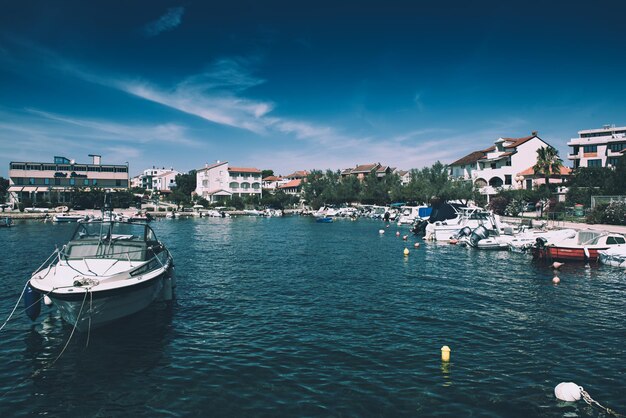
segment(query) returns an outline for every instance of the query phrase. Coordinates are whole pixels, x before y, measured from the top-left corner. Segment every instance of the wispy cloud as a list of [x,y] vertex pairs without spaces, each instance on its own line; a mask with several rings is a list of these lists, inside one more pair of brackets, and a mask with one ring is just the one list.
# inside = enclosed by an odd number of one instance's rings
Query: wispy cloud
[[176,7],[172,8],[169,8],[166,13],[156,20],[147,24],[143,28],[143,34],[147,37],[154,37],[165,31],[171,31],[180,25],[182,21],[182,17],[185,11],[184,7]]

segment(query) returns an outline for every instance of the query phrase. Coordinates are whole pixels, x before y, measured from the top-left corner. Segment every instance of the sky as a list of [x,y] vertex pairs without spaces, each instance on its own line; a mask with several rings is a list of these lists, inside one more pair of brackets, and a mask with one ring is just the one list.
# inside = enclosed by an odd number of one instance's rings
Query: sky
[[455,160],[475,150],[487,148],[500,137],[524,137],[537,130],[541,138],[558,149],[567,164],[568,142],[579,130],[599,128],[606,124],[626,125],[626,66],[624,18],[626,3],[619,1],[396,1],[338,0],[294,1],[160,1],[72,1],[0,0],[0,176],[8,177],[9,161],[51,162],[57,154],[84,163],[92,161],[88,154],[102,154],[102,163],[129,164],[131,176],[153,166],[189,171],[220,160],[237,167],[254,167],[285,175],[297,170],[338,169],[376,162],[407,170]]

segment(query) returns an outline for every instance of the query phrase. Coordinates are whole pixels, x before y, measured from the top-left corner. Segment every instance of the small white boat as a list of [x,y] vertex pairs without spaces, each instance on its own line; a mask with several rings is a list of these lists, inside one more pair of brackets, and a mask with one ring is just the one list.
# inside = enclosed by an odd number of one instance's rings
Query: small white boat
[[598,251],[600,263],[616,267],[626,268],[626,245],[618,245],[613,247],[603,250]]
[[66,213],[58,213],[53,216],[53,222],[59,223],[76,222],[82,221],[86,219],[85,215]]
[[490,230],[498,230],[497,222],[493,215],[486,210],[476,207],[470,208],[455,208],[457,211],[457,216],[454,218],[427,224],[425,231],[425,239],[432,239],[436,241],[449,241],[455,238],[463,228],[468,227],[472,230],[482,226]]
[[103,221],[79,224],[71,240],[61,250],[55,250],[39,269],[34,273],[29,281],[29,290],[26,294],[27,314],[34,320],[39,313],[37,304],[44,295],[58,308],[63,319],[81,331],[101,326],[138,312],[157,300],[168,300],[172,299],[173,279],[173,261],[169,252],[147,224]]

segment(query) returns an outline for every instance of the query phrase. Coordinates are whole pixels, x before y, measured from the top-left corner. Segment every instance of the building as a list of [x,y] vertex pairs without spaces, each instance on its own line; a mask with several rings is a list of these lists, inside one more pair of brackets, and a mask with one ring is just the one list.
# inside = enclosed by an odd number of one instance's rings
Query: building
[[290,180],[304,179],[308,176],[309,172],[305,170],[299,170],[301,171],[296,171],[286,176],[284,176],[285,179]]
[[393,173],[398,175],[402,186],[409,184],[411,178],[410,171],[402,170],[395,170]]
[[380,163],[372,163],[370,164],[356,165],[355,168],[349,168],[342,171],[341,172],[342,179],[349,176],[355,176],[361,181],[365,179],[369,174],[373,173],[379,178],[383,177],[393,172],[394,169],[388,166],[384,166]]
[[142,174],[131,179],[131,187],[139,187],[148,190],[155,190],[167,192],[170,192],[172,188],[176,186],[175,177],[181,173],[171,168],[168,169],[164,168],[158,168],[154,167],[144,170]]
[[303,180],[301,179],[296,179],[289,181],[289,182],[278,187],[278,190],[280,190],[287,194],[292,195],[300,196],[301,194],[302,188],[302,184]]
[[33,202],[56,200],[61,203],[70,202],[72,191],[76,188],[89,190],[96,187],[108,190],[116,190],[127,189],[129,185],[128,165],[109,165],[101,164],[101,155],[89,155],[92,159],[92,164],[78,163],[65,157],[55,156],[53,162],[11,162],[9,170],[10,185],[9,190],[9,198],[12,203],[20,203],[27,199]]
[[618,164],[619,158],[625,154],[626,150],[626,127],[616,127],[613,125],[606,125],[600,129],[581,130],[578,133],[580,137],[571,139],[567,144],[571,149],[568,159],[572,161],[573,168],[586,167],[614,167]]
[[216,163],[197,170],[196,175],[197,185],[195,193],[212,203],[221,201],[235,197],[241,197],[254,196],[260,198],[262,197],[261,176],[261,170],[255,168],[235,167],[230,167],[227,161],[223,162],[217,161]]
[[[528,171],[537,163],[537,149],[551,146],[533,132],[530,136],[519,138],[500,138],[495,141],[494,145],[486,149],[473,152],[455,161],[449,165],[449,173],[452,178],[464,180],[471,180],[479,189],[481,193],[488,196],[496,194],[498,188],[513,189],[531,188],[541,182],[538,178],[529,179]],[[563,176],[570,173],[562,172]]]

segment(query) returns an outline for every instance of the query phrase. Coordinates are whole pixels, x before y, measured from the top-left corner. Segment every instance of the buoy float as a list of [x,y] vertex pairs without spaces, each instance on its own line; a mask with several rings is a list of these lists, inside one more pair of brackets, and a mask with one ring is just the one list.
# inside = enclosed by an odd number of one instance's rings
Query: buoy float
[[380,229],[379,232],[379,234],[384,234],[385,232],[385,230],[384,229]]
[[443,362],[449,362],[450,360],[450,355],[451,349],[446,345],[444,345],[441,349],[441,358]]
[[414,242],[414,246],[415,248],[419,248],[420,245],[417,241],[415,244]]
[[400,236],[400,232],[398,230],[396,233],[396,236]]
[[456,245],[458,242],[458,240],[456,239],[452,239],[448,242],[452,245]]
[[408,239],[408,235],[404,235],[402,238],[404,238],[402,239],[406,241]]
[[581,387],[576,384],[572,382],[562,382],[555,387],[554,392],[556,398],[562,401],[571,402],[577,401],[581,399]]
[[388,228],[391,226],[388,224],[385,226]]
[[565,263],[555,261],[552,265],[552,268],[555,269],[560,269],[564,264]]
[[405,248],[403,252],[404,256],[408,256],[409,255],[409,251],[408,248]]
[[33,321],[38,317],[41,311],[41,295],[38,291],[34,289],[28,284],[26,291],[24,295],[25,311],[28,317]]
[[53,303],[51,299],[46,295],[44,295],[43,300],[45,305],[47,306],[51,306]]
[[556,284],[560,283],[560,278],[557,276],[555,276],[552,280],[553,283]]

